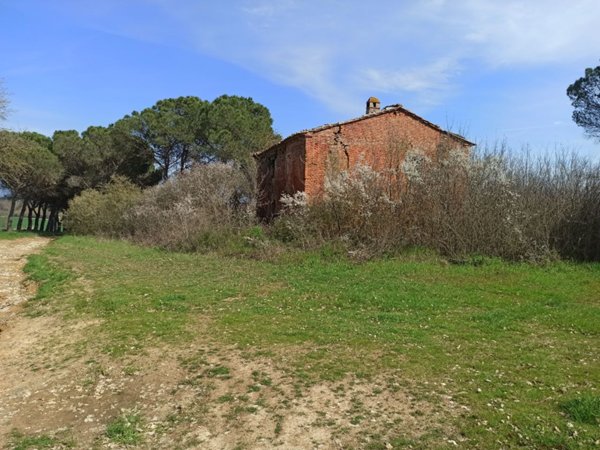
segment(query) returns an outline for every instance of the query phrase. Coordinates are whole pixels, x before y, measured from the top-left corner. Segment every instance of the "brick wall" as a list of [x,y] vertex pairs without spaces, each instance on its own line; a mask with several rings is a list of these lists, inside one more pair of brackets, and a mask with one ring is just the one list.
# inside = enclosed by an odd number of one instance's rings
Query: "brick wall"
[[257,216],[269,219],[279,210],[279,200],[283,194],[292,194],[296,192],[305,190],[305,135],[297,135],[282,142],[259,156],[257,167],[257,186],[258,190],[257,201]]
[[419,149],[433,159],[439,151],[454,147],[470,148],[469,142],[453,138],[438,128],[432,127],[403,109],[397,109],[362,117],[356,120],[291,136],[258,156],[258,196],[257,213],[259,217],[268,220],[279,211],[281,194],[293,194],[299,191],[305,191],[311,199],[319,198],[323,193],[325,179],[328,175],[354,167],[357,163],[361,162],[379,170],[400,167],[407,151],[411,149]]
[[[305,191],[310,198],[317,198],[322,195],[325,177],[329,174],[350,168],[361,162],[379,170],[397,167],[401,164],[408,149],[419,149],[430,157],[435,157],[439,149],[448,147],[446,143],[452,140],[446,134],[400,111],[394,111],[364,118],[360,120],[336,126],[308,134],[306,140],[306,158]],[[460,144],[455,140],[457,146],[468,148],[468,144]]]

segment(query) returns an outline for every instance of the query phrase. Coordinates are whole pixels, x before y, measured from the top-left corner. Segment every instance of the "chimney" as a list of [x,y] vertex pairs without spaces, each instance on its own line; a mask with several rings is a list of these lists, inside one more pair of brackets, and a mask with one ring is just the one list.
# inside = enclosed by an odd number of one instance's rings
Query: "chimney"
[[370,97],[367,101],[366,106],[366,114],[371,114],[380,111],[380,101],[378,98],[374,97]]

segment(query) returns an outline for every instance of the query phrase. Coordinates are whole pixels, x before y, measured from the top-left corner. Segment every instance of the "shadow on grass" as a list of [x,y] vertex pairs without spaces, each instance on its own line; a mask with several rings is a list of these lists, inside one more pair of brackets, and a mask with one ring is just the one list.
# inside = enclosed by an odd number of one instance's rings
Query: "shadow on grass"
[[8,231],[0,230],[0,240],[11,240],[29,237],[37,237],[35,236],[44,237],[51,237],[49,238],[63,236],[64,233],[41,232],[23,231]]

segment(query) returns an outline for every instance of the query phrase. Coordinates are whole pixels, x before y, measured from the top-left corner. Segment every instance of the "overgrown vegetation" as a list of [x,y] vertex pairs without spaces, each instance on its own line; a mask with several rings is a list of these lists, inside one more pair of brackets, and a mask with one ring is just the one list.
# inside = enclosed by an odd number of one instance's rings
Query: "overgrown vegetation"
[[351,251],[365,256],[393,252],[413,247],[425,247],[459,261],[474,255],[496,256],[512,260],[545,261],[559,257],[578,260],[600,260],[600,166],[575,155],[558,154],[553,157],[534,158],[509,154],[504,148],[468,154],[462,151],[443,151],[435,158],[430,158],[418,151],[410,151],[399,166],[377,171],[361,164],[350,171],[334,174],[326,180],[324,200],[310,203],[300,195],[284,197],[284,212],[274,227],[274,235],[305,247],[318,246],[331,241],[344,245]]
[[141,196],[140,188],[123,178],[116,178],[99,190],[86,190],[72,200],[69,205],[69,210],[65,220],[65,226],[75,234],[85,234],[109,237],[122,237],[131,234],[132,224],[125,213],[134,206]]
[[414,150],[407,153],[398,166],[377,171],[366,165],[359,164],[352,170],[330,174],[325,183],[325,193],[322,199],[307,199],[303,193],[282,196],[282,212],[274,222],[260,230],[254,218],[254,188],[242,170],[232,165],[216,164],[201,165],[139,195],[136,187],[118,182],[100,191],[88,191],[71,202],[68,223],[73,233],[127,238],[142,244],[183,251],[239,247],[241,238],[256,243],[254,257],[276,253],[285,245],[306,248],[335,247],[359,258],[398,253],[413,248],[426,248],[445,256],[455,262],[464,262],[473,257],[499,257],[509,260],[543,262],[560,258],[584,261],[600,261],[600,165],[575,155],[559,154],[552,157],[534,158],[528,155],[513,155],[501,148],[470,154],[461,151],[444,150],[434,159]]
[[254,210],[252,185],[240,170],[230,165],[216,164],[200,165],[165,183],[145,191],[140,201],[127,211],[124,216],[131,224],[129,231],[131,237],[135,242],[179,250],[191,250],[211,248],[211,240],[227,240],[254,222]]
[[[172,393],[189,386],[203,393],[239,376],[234,358],[264,358],[284,376],[287,389],[297,398],[317,383],[341,385],[349,380],[379,380],[371,395],[384,395],[406,388],[414,398],[447,399],[467,411],[444,417],[456,432],[449,440],[432,427],[417,439],[399,431],[374,432],[360,442],[370,448],[408,445],[423,449],[459,445],[469,448],[515,447],[576,449],[589,447],[598,441],[598,344],[600,313],[598,305],[600,255],[600,166],[576,156],[561,155],[540,159],[512,155],[502,148],[470,154],[443,148],[434,158],[415,150],[388,158],[398,163],[378,171],[361,163],[349,171],[328,174],[323,198],[310,200],[300,193],[284,197],[282,214],[271,224],[259,225],[254,217],[254,186],[242,161],[218,162],[204,154],[201,164],[164,162],[168,172],[182,168],[179,174],[146,189],[122,176],[82,190],[71,200],[66,225],[73,234],[126,239],[134,243],[68,236],[54,242],[43,255],[31,257],[25,271],[40,285],[36,299],[27,303],[28,317],[63,313],[65,320],[85,320],[92,331],[75,344],[80,351],[123,363],[126,376],[137,377],[129,358],[141,358],[152,346],[180,352],[180,365],[190,373],[172,386]],[[257,416],[266,410],[265,391],[277,392],[284,404],[273,407],[275,440],[286,433],[285,411],[291,400],[270,372],[252,371],[239,393],[215,390],[214,402],[194,400],[191,414],[205,414],[210,407],[218,408],[227,424],[245,415]],[[117,445],[144,445],[170,427],[175,435],[191,416],[179,413],[147,423],[141,417],[151,417],[134,402],[104,427],[96,440]],[[382,418],[364,407],[363,398],[352,396],[346,413],[349,426],[360,427]],[[238,353],[232,360],[190,353],[190,342],[210,342],[217,348],[235,348]],[[21,443],[42,445],[54,445],[55,438],[20,436]],[[313,426],[331,426],[336,422],[324,415]],[[151,114],[175,120],[174,112],[156,111]],[[162,156],[182,158],[184,146]]]
[[232,238],[253,223],[252,185],[240,170],[231,165],[215,163],[208,165],[199,165],[159,185],[141,192],[136,186],[118,179],[101,190],[87,190],[71,201],[66,219],[67,226],[71,233],[131,239],[135,242],[175,250],[186,250],[208,249]]

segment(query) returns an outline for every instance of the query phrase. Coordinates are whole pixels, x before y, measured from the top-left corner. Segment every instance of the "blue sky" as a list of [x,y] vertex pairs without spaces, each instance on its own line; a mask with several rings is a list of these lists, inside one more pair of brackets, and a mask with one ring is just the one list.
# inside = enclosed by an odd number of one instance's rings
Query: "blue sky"
[[0,75],[10,96],[12,112],[3,126],[18,130],[32,130],[51,135],[55,129],[84,129],[91,125],[107,125],[134,110],[144,109],[162,98],[193,94],[209,101],[222,94],[248,96],[270,108],[276,130],[285,136],[295,131],[362,115],[367,97],[378,96],[384,105],[399,103],[433,122],[459,132],[477,143],[505,140],[515,149],[528,145],[537,152],[562,147],[596,158],[600,156],[600,144],[587,139],[571,119],[571,106],[565,92],[567,86],[582,75],[585,68],[600,65],[600,3],[596,0],[503,0],[422,0],[418,1],[382,0],[371,2],[351,0],[93,0],[0,0]]

